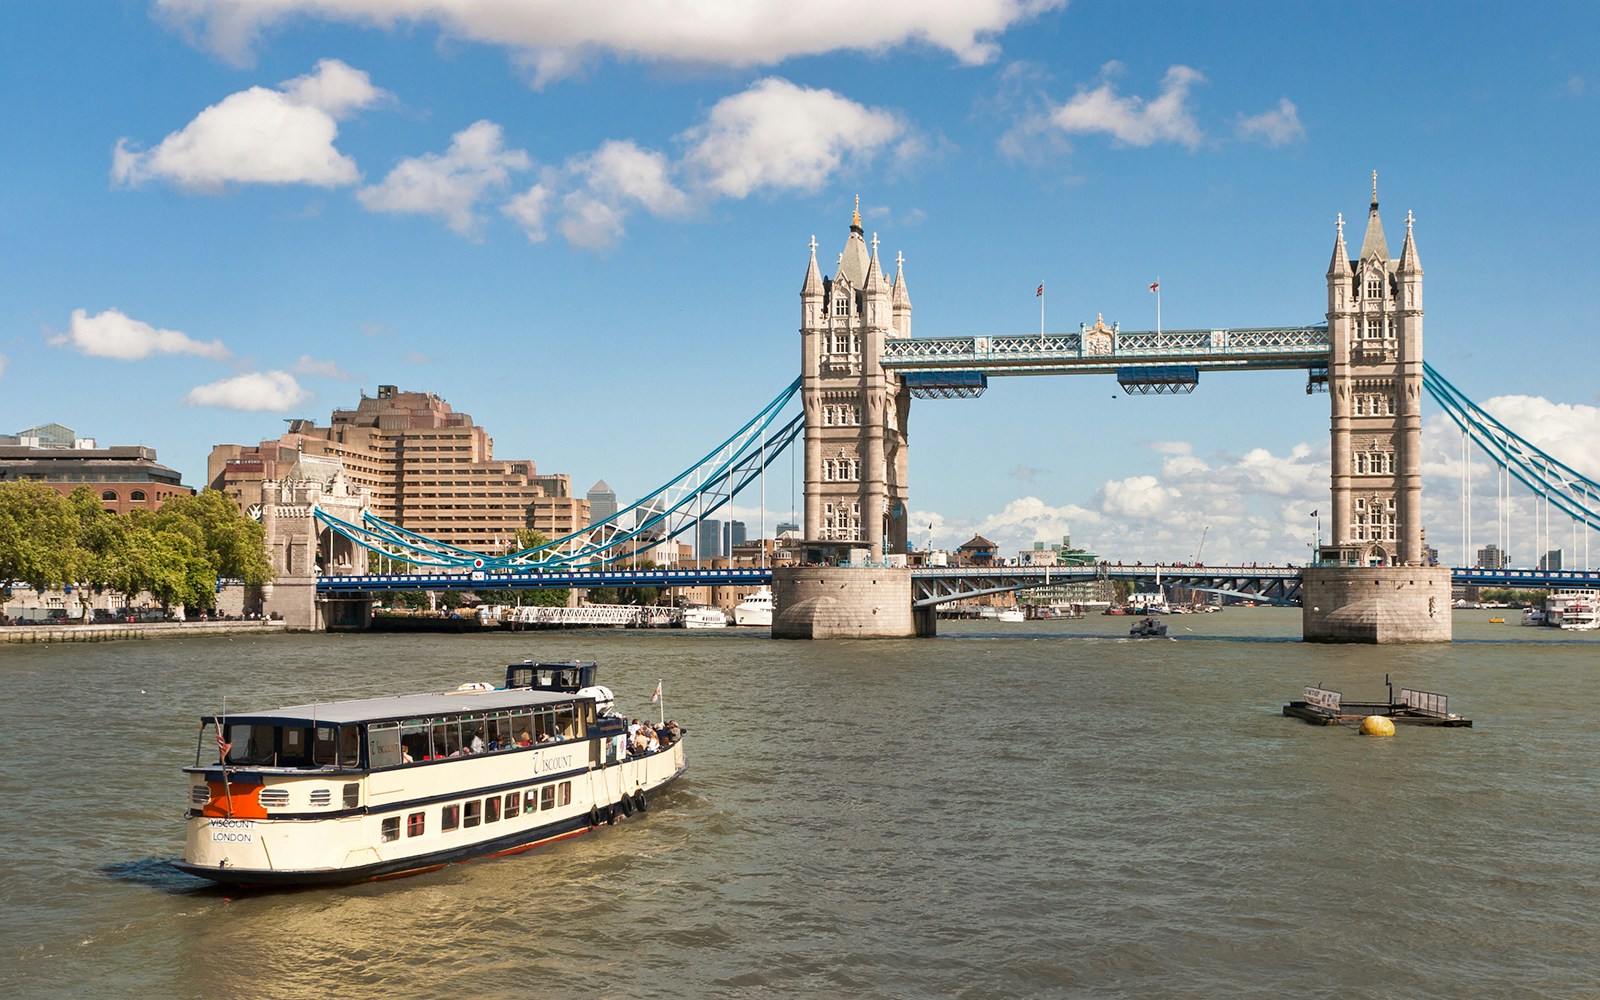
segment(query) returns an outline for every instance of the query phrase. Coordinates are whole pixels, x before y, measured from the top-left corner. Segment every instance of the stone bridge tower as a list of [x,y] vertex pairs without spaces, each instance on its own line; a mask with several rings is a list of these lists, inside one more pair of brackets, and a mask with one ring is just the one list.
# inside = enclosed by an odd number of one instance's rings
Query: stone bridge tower
[[1379,213],[1375,171],[1368,220],[1358,257],[1348,256],[1340,215],[1327,279],[1330,352],[1332,538],[1318,551],[1318,565],[1306,569],[1303,590],[1303,635],[1312,641],[1401,642],[1447,641],[1451,638],[1449,569],[1426,565],[1421,508],[1421,413],[1423,354],[1422,272],[1408,212],[1404,243],[1398,260],[1390,257]]
[[314,514],[319,507],[347,522],[359,524],[371,501],[368,488],[351,489],[340,463],[335,459],[302,455],[282,481],[263,482],[261,512],[267,558],[275,573],[274,581],[262,588],[266,611],[284,619],[291,630],[362,629],[369,625],[371,600],[365,597],[318,600],[315,587],[318,575],[359,575],[368,572],[367,551],[320,525]]
[[883,272],[875,233],[869,249],[861,223],[858,199],[846,243],[833,278],[823,278],[818,265],[815,238],[801,295],[802,399],[805,415],[804,536],[809,548],[830,557],[850,548],[868,549],[871,562],[882,562],[885,556],[907,551],[907,426],[910,396],[900,377],[883,369],[880,362],[886,340],[911,337],[911,306],[900,257],[892,283]]

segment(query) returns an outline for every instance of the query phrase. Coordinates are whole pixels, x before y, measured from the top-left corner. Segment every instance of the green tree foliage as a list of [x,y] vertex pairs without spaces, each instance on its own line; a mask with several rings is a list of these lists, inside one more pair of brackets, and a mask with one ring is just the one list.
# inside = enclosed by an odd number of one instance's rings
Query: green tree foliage
[[217,491],[173,498],[155,512],[137,511],[125,517],[105,510],[99,496],[89,487],[80,487],[67,498],[41,482],[0,483],[0,582],[22,581],[39,590],[76,584],[132,595],[146,590],[165,606],[213,607],[219,576],[258,585],[271,579],[262,526],[240,514],[232,500]]

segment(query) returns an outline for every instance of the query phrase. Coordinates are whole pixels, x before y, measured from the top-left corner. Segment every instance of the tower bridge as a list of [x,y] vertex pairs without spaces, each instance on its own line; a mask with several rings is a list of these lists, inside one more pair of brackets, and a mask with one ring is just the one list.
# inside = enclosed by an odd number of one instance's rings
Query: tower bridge
[[[632,507],[546,545],[503,556],[469,553],[350,509],[349,494],[336,483],[321,491],[340,502],[318,505],[316,491],[283,483],[284,515],[275,522],[308,537],[268,537],[281,578],[305,573],[314,552],[345,575],[318,579],[316,591],[349,602],[405,581],[364,576],[366,551],[423,567],[437,589],[488,574],[486,586],[547,586],[555,573],[622,575],[621,563],[690,530],[754,480],[791,441],[804,439],[804,565],[770,571],[778,606],[775,637],[931,635],[934,604],[964,596],[1039,585],[1040,570],[1020,568],[986,579],[965,570],[906,569],[910,401],[915,398],[972,398],[982,394],[990,377],[1113,373],[1129,392],[1186,392],[1208,371],[1304,369],[1309,393],[1327,393],[1331,447],[1331,538],[1305,570],[1284,571],[1278,597],[1287,601],[1298,586],[1306,639],[1367,642],[1448,641],[1451,569],[1425,565],[1421,516],[1421,402],[1425,393],[1436,399],[1469,439],[1542,498],[1588,527],[1600,527],[1600,486],[1541,452],[1476,407],[1423,362],[1422,269],[1409,212],[1400,254],[1391,257],[1380,216],[1375,176],[1359,252],[1347,249],[1343,216],[1335,216],[1324,324],[1126,332],[1101,320],[1066,334],[913,338],[911,297],[901,256],[889,276],[855,212],[835,274],[823,277],[814,237],[800,295],[801,376],[753,419],[691,468]],[[1269,586],[1262,575],[1215,573],[1209,583],[1217,590]],[[786,421],[780,411],[796,397],[802,414]],[[1537,587],[1530,576],[1505,582]]]

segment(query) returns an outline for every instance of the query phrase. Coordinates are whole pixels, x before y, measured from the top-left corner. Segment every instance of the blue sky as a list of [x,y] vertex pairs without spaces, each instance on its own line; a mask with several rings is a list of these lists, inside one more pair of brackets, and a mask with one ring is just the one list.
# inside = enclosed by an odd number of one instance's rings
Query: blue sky
[[[1386,229],[1396,245],[1409,209],[1426,275],[1427,357],[1454,384],[1577,468],[1600,476],[1592,318],[1595,306],[1600,10],[1589,4],[1191,4],[978,0],[952,5],[740,2],[568,4],[485,0],[64,0],[9,6],[0,38],[0,431],[57,420],[104,444],[146,444],[198,486],[211,445],[275,437],[290,416],[326,417],[382,384],[436,392],[491,430],[498,455],[571,475],[578,492],[604,477],[625,501],[647,494],[734,430],[798,373],[799,288],[814,233],[825,269],[843,246],[855,195],[887,258],[903,252],[917,336],[1036,332],[1042,281],[1047,328],[1070,331],[1100,314],[1130,330],[1155,326],[1149,283],[1160,277],[1164,328],[1320,323],[1336,214],[1361,225],[1375,168]],[[1327,402],[1292,372],[1206,377],[1192,396],[1124,398],[1110,377],[997,378],[981,400],[916,402],[911,421],[913,539],[950,547],[981,531],[1008,551],[1063,534],[1114,559],[1191,559],[1207,524],[1206,560],[1304,560],[1327,488]],[[1460,437],[1429,414],[1428,534],[1450,562],[1461,556]],[[1497,540],[1495,479],[1477,463],[1471,548]],[[768,528],[798,493],[783,472],[768,480]],[[1532,520],[1525,500],[1512,523],[1512,555],[1532,556]],[[1552,545],[1585,546],[1558,525]]]

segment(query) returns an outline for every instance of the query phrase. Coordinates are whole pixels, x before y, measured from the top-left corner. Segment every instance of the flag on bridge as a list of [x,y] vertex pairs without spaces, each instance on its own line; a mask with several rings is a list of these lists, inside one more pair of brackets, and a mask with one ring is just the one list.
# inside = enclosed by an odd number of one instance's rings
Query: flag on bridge
[[1044,290],[1044,284],[1040,283],[1036,290],[1036,297],[1042,297]]
[[1319,516],[1319,511],[1315,510],[1311,512],[1310,516],[1315,517]]
[[1153,282],[1148,286],[1150,292],[1154,293],[1158,292],[1159,288],[1159,279],[1158,281]]

